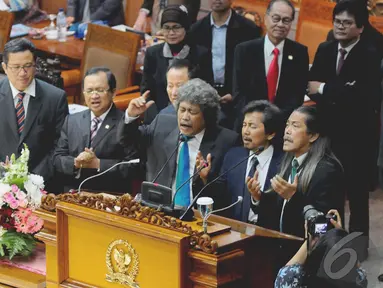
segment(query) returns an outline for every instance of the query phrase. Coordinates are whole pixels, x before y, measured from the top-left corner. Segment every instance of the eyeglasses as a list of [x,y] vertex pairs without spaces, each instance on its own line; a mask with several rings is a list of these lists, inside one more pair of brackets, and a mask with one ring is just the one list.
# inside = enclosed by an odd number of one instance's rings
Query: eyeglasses
[[184,26],[179,25],[171,26],[164,25],[162,28],[163,32],[166,33],[170,33],[170,31],[173,31],[175,33],[179,33],[183,27]]
[[354,23],[353,21],[349,20],[342,20],[344,21],[335,18],[333,21],[334,26],[338,27],[343,26],[344,28],[348,28],[352,26]]
[[97,89],[91,89],[83,91],[84,94],[88,96],[90,96],[94,94],[100,95],[104,95],[109,91],[109,87],[108,89],[99,88],[95,88]]
[[25,70],[23,71],[26,72],[26,73],[30,71],[31,69],[35,67],[35,64],[31,63],[21,66],[17,65],[18,66],[11,66],[7,65],[7,67],[11,72],[16,74],[20,73],[21,70]]
[[294,20],[292,18],[286,17],[283,18],[278,15],[272,15],[268,14],[271,18],[273,23],[279,23],[281,20],[283,24],[287,25],[292,24],[290,23]]

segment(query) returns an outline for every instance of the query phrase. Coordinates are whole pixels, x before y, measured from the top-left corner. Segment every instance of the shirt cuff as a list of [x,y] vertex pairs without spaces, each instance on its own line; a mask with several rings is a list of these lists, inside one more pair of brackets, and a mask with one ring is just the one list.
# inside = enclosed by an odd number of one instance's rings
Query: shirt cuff
[[319,87],[318,88],[318,93],[322,95],[323,93],[324,88],[325,84],[326,83],[321,83]]
[[254,205],[259,205],[259,201],[255,200],[251,195],[251,203]]
[[125,116],[125,121],[124,119],[125,124],[129,124],[136,120],[138,117],[139,119],[139,116],[135,117],[132,117],[128,115],[128,111],[126,109]]
[[150,13],[150,11],[149,10],[145,8],[142,8],[138,11],[146,13],[147,17]]

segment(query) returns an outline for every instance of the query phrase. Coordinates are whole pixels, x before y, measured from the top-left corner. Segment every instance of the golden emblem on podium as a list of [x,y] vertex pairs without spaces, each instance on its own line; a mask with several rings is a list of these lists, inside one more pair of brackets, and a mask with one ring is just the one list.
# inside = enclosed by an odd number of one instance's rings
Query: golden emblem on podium
[[140,286],[135,281],[139,269],[138,266],[139,262],[138,260],[138,256],[134,249],[128,241],[124,240],[114,240],[108,247],[106,254],[106,263],[108,272],[106,275],[106,280],[109,282],[116,282],[123,285],[126,285],[131,288],[139,288]]

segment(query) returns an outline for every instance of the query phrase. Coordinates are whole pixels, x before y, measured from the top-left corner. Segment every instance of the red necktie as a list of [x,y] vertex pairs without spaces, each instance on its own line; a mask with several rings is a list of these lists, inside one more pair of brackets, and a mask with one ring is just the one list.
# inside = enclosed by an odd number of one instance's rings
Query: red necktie
[[275,98],[279,73],[278,59],[279,51],[276,47],[273,51],[274,57],[269,67],[268,73],[267,76],[268,94],[268,98],[271,103],[273,103]]

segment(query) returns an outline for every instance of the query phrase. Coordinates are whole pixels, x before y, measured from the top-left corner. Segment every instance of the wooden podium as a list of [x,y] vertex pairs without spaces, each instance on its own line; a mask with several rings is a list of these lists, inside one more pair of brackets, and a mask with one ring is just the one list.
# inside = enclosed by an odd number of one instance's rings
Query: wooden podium
[[202,233],[201,220],[195,211],[196,220],[192,222],[182,222],[135,203],[129,195],[112,199],[100,194],[92,195],[63,194],[58,196],[50,195],[43,201],[42,209],[36,211],[37,215],[45,220],[44,229],[35,236],[45,243],[46,259],[46,287],[131,287],[136,288],[171,287],[273,287],[274,278],[272,264],[276,252],[275,245],[280,238],[289,241],[298,241],[302,239],[218,216],[211,216],[209,220],[208,235]]

